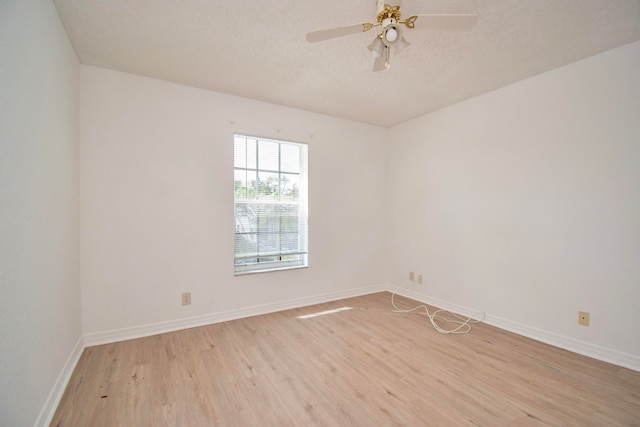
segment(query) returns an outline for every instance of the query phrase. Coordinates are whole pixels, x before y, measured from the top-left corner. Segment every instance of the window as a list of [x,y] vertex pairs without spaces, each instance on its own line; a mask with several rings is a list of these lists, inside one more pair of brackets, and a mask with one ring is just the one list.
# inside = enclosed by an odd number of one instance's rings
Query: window
[[241,274],[303,267],[307,267],[307,146],[303,144],[252,137],[235,134],[234,139],[234,199],[235,221],[235,275]]

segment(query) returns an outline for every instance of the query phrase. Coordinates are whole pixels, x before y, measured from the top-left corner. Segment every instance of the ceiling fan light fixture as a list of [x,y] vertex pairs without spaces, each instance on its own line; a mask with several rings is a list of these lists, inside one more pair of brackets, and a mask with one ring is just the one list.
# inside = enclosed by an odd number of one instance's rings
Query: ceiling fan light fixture
[[395,20],[390,20],[390,22],[385,25],[380,35],[385,45],[389,47],[394,46],[402,37],[402,33],[400,27],[396,25]]
[[307,33],[306,37],[307,41],[312,43],[362,32],[366,32],[376,27],[380,27],[380,32],[367,48],[371,51],[375,59],[373,71],[380,71],[389,67],[390,53],[392,46],[394,50],[394,56],[411,44],[403,36],[404,28],[400,27],[404,24],[407,29],[425,29],[467,31],[477,24],[477,16],[469,14],[415,14],[404,20],[401,19],[400,4],[401,0],[394,0],[394,5],[385,4],[385,0],[377,0],[377,7],[378,11],[375,22],[367,22]]
[[385,37],[387,41],[392,43],[396,41],[398,37],[398,33],[396,29],[392,27],[390,28],[388,28],[385,33]]
[[368,46],[368,48],[373,54],[375,58],[380,57],[383,55],[385,47],[386,47],[381,37],[380,36],[376,36],[376,37],[372,43]]

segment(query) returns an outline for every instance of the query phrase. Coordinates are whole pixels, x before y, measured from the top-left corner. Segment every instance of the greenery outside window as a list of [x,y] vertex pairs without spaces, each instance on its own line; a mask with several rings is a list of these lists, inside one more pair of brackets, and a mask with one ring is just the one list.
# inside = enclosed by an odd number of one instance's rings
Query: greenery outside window
[[307,145],[303,144],[235,134],[234,139],[234,199],[235,221],[235,275],[303,267],[307,267]]

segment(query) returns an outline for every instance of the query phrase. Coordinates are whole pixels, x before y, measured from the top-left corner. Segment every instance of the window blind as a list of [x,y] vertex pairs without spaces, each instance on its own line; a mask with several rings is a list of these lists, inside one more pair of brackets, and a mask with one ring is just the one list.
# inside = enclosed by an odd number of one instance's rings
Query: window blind
[[307,221],[307,146],[303,144],[259,138],[235,134],[234,139],[234,198],[235,220],[235,261],[236,273],[301,266],[306,266],[308,226]]

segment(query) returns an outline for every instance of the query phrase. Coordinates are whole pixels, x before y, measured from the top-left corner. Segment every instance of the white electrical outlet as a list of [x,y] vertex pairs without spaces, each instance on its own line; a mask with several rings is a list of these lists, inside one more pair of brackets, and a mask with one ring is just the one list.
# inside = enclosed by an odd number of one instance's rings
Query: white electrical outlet
[[187,293],[182,293],[182,305],[190,305],[191,303],[191,293],[189,292],[185,292]]
[[420,274],[419,273],[417,280],[418,283],[421,284],[423,283],[423,276]]
[[581,325],[589,327],[589,319],[590,317],[588,312],[579,311],[578,319],[578,323]]

